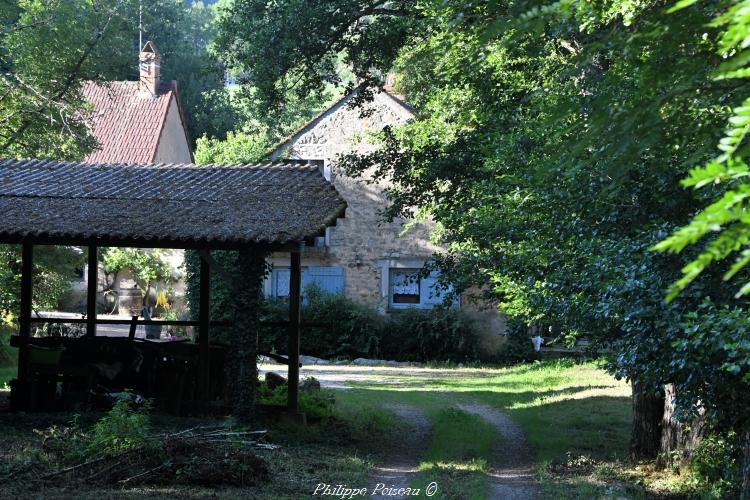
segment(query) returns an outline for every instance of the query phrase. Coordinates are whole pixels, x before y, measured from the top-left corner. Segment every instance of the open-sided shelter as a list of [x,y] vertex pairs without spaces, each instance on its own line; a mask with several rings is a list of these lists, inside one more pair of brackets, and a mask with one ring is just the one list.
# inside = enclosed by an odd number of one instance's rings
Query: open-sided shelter
[[[291,257],[289,348],[289,410],[296,413],[299,358],[300,297],[300,252],[304,243],[320,235],[344,215],[346,204],[315,166],[291,163],[228,166],[224,165],[162,164],[152,165],[74,163],[38,160],[0,160],[0,243],[22,245],[22,277],[20,329],[16,342],[19,348],[18,386],[22,397],[29,386],[29,350],[32,323],[71,323],[71,318],[34,318],[32,314],[32,273],[34,245],[70,245],[88,248],[89,285],[86,316],[78,321],[86,325],[86,337],[96,337],[96,324],[117,322],[131,324],[131,333],[137,324],[173,324],[197,326],[199,330],[199,386],[202,394],[207,394],[210,382],[209,327],[209,278],[211,270],[220,272],[210,255],[210,250],[290,251]],[[144,248],[180,248],[201,250],[201,280],[200,317],[198,321],[97,320],[96,295],[98,247],[125,246]]]

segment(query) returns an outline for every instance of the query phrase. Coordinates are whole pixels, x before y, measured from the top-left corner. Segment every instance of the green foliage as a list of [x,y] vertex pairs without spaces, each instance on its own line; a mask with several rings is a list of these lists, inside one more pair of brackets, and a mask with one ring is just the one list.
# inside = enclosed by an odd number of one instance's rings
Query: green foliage
[[[318,418],[329,418],[335,415],[334,407],[335,399],[333,392],[322,388],[320,391],[306,391],[304,390],[299,392],[299,405],[300,411],[310,416]],[[271,389],[263,383],[258,390],[258,402],[261,404],[277,406],[286,406],[288,395],[287,385],[284,385]],[[303,385],[307,378],[302,381]]]
[[[79,248],[56,246],[34,246],[34,268],[33,307],[37,310],[47,310],[56,308],[62,295],[69,290],[71,280],[75,277],[76,269],[83,267],[85,256]],[[0,325],[15,325],[20,311],[21,265],[21,247],[16,245],[0,245]]]
[[384,3],[359,0],[320,0],[310,1],[292,0],[270,3],[263,0],[236,0],[221,11],[219,30],[216,44],[218,52],[233,70],[243,75],[252,88],[260,110],[283,110],[285,102],[291,97],[302,99],[323,93],[327,83],[340,84],[341,80],[337,65],[341,54],[360,81],[373,81],[379,77],[377,69],[388,69],[401,44],[413,28],[412,20],[420,17],[420,10],[415,8],[418,2],[411,0]]
[[456,308],[437,308],[429,310],[411,309],[392,313],[384,329],[380,343],[382,356],[388,359],[396,359],[402,361],[439,361],[468,362],[481,360],[482,356],[479,349],[479,335],[476,323]]
[[[233,325],[229,327],[211,328],[210,340],[227,346],[227,361],[225,367],[230,399],[234,415],[241,420],[249,419],[252,415],[256,396],[258,336],[262,305],[263,281],[266,269],[265,259],[266,253],[261,249],[247,248],[239,251],[211,251],[214,261],[222,268],[222,273],[212,272],[209,286],[210,300],[209,316],[212,321],[230,321]],[[185,251],[186,287],[185,295],[192,317],[198,320],[200,313],[200,268],[201,256],[195,251]]]
[[121,0],[105,3],[87,0],[58,0],[49,2],[37,0],[12,0],[3,2],[0,8],[0,97],[0,157],[26,157],[79,160],[95,145],[85,124],[84,102],[80,92],[81,82],[88,80],[103,81],[115,76],[133,62],[124,48],[132,44],[132,16],[138,2],[134,0]]
[[[143,40],[154,40],[162,58],[161,68],[163,81],[176,80],[185,112],[185,119],[189,137],[194,141],[203,136],[223,138],[227,132],[234,129],[240,121],[242,113],[230,92],[224,85],[225,68],[211,52],[210,47],[216,35],[217,12],[220,6],[216,4],[206,5],[202,2],[185,2],[181,0],[157,0],[143,3]],[[122,79],[137,79],[136,66],[131,64],[131,71],[123,75]]]
[[[436,267],[459,291],[481,286],[506,312],[522,321],[558,325],[569,337],[586,336],[608,352],[608,369],[656,391],[667,381],[676,384],[679,406],[686,416],[700,403],[726,428],[746,429],[749,388],[743,363],[747,326],[741,311],[745,305],[724,278],[747,279],[746,253],[730,268],[710,265],[748,247],[747,176],[748,82],[743,78],[747,59],[747,1],[681,2],[679,12],[668,12],[663,1],[474,2],[459,0],[417,2],[409,14],[386,30],[388,16],[366,16],[367,5],[354,1],[314,3],[293,21],[313,26],[336,11],[324,34],[311,38],[297,30],[281,31],[299,5],[295,0],[284,0],[261,12],[262,2],[238,2],[231,20],[223,19],[219,46],[226,59],[251,73],[264,101],[280,101],[297,77],[301,92],[318,87],[333,52],[346,48],[360,78],[395,69],[417,117],[407,125],[381,133],[379,151],[344,156],[337,162],[350,174],[389,180],[387,219],[427,213],[439,224],[448,253],[436,257]],[[650,249],[695,215],[695,208],[717,197],[718,201],[659,248],[678,251],[703,238],[710,238],[705,253],[657,254]],[[685,277],[670,294],[692,281],[692,286],[666,305],[663,293],[683,269]],[[370,52],[369,67],[359,66],[357,56],[365,46]],[[271,55],[266,41],[277,34],[280,41]],[[678,180],[688,177],[687,185],[702,189],[685,190]],[[368,43],[377,38],[382,50]]]
[[[340,295],[323,291],[314,286],[307,286],[303,292],[302,322],[316,325],[308,328],[304,326],[301,338],[301,350],[304,354],[326,358],[343,357],[351,358],[373,356],[380,353],[379,342],[385,328],[385,319],[372,310]],[[260,336],[261,351],[287,352],[288,333],[285,327],[263,327]],[[268,322],[279,321],[287,321],[289,317],[289,303],[287,299],[268,298],[264,303],[263,320]]]
[[742,451],[739,445],[739,437],[734,433],[730,432],[722,435],[710,435],[704,438],[693,452],[690,468],[694,484],[693,486],[708,493],[705,497],[718,499],[736,497],[739,492],[737,486],[741,480],[740,469]]
[[[709,187],[718,199],[694,216],[689,223],[655,246],[656,250],[680,253],[687,245],[694,245],[704,238],[709,238],[702,251],[682,269],[683,276],[669,289],[668,300],[672,300],[687,286],[710,266],[738,253],[731,268],[725,272],[724,279],[729,280],[742,271],[750,261],[750,232],[745,215],[750,191],[746,161],[748,152],[747,136],[750,129],[750,98],[746,98],[741,104],[733,109],[722,138],[718,142],[719,155],[702,167],[694,168],[682,184],[697,189]],[[730,3],[711,23],[712,27],[722,29],[718,37],[717,53],[723,60],[712,77],[715,81],[749,78],[747,37],[750,32],[750,22],[746,14],[750,6],[747,0]],[[682,0],[670,10],[675,13],[698,2]],[[750,282],[746,282],[737,293],[738,298],[750,292]],[[741,278],[747,280],[745,272]],[[739,82],[736,87],[743,88]]]
[[200,164],[222,163],[227,164],[238,164],[259,162],[266,155],[270,147],[270,142],[264,134],[253,134],[241,132],[229,132],[224,140],[213,138],[203,137],[197,140],[195,155],[195,161]]
[[113,455],[137,448],[146,448],[152,444],[150,437],[151,424],[150,419],[150,404],[145,404],[138,406],[129,398],[119,398],[112,409],[95,424],[91,441],[87,446],[86,451],[89,456]]
[[[700,398],[702,406],[723,429],[741,429],[750,419],[750,317],[745,310],[740,308],[718,307],[707,298],[697,309],[686,314],[681,327],[681,335],[673,341],[671,346],[674,351],[673,368],[682,389],[690,399]],[[710,385],[705,387],[710,379]]]
[[537,357],[528,333],[528,327],[522,322],[511,318],[506,325],[507,331],[507,339],[503,346],[499,355],[500,359],[503,363],[512,364],[520,362],[532,361]]
[[[384,316],[341,295],[323,291],[313,286],[307,286],[303,294],[302,321],[313,326],[304,327],[301,339],[301,349],[304,354],[325,358],[352,358],[363,357],[404,361],[448,361],[459,362],[476,361],[482,357],[479,348],[479,332],[476,324],[457,308],[439,308],[427,310],[411,309],[393,312],[388,316]],[[287,329],[276,326],[265,326],[260,333],[261,351],[287,352]],[[289,307],[287,299],[265,299],[263,321],[276,322],[287,320]]]
[[166,260],[165,251],[158,249],[147,250],[132,248],[108,247],[102,250],[102,259],[105,272],[117,275],[124,270],[129,270],[133,275],[144,297],[144,305],[147,305],[148,298],[152,286],[163,283],[169,286],[175,281],[170,265]]

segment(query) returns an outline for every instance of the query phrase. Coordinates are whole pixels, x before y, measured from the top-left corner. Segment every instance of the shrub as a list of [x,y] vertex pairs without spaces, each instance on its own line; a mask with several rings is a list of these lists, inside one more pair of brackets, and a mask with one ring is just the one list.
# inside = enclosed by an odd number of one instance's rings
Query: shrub
[[704,438],[694,450],[690,464],[690,468],[695,482],[695,486],[701,490],[710,498],[732,498],[738,494],[738,486],[741,482],[741,476],[740,465],[742,461],[742,452],[739,442],[739,438],[733,431],[725,434],[711,435]]
[[[313,326],[302,327],[301,350],[304,354],[325,358],[354,358],[361,357],[394,359],[402,361],[443,361],[464,362],[480,359],[479,336],[476,322],[459,310],[452,308],[438,308],[429,310],[411,309],[395,312],[388,316],[382,316],[375,311],[342,296],[323,291],[313,286],[307,286],[303,293],[302,321]],[[287,349],[287,330],[282,326],[264,326],[259,337],[260,351],[285,353]],[[288,300],[272,298],[264,302],[262,318],[263,322],[279,322],[288,320]]]
[[[299,391],[299,407],[302,412],[310,416],[322,418],[332,416],[335,399],[333,393],[328,390],[322,389],[318,391]],[[259,403],[268,405],[283,406],[287,404],[288,393],[286,384],[272,389],[268,387],[265,383],[262,383],[258,393]]]
[[[325,358],[345,357],[349,358],[375,356],[379,355],[379,341],[385,319],[372,310],[339,295],[323,291],[314,286],[307,286],[304,291],[304,303],[302,309],[302,322],[319,326],[303,327],[301,342],[301,349],[304,354]],[[259,343],[261,351],[287,352],[287,329],[281,326],[262,327]],[[289,303],[287,299],[270,298],[265,301],[261,321],[270,322],[288,321]]]
[[508,319],[507,326],[506,342],[504,343],[498,356],[498,361],[505,363],[514,363],[530,361],[536,359],[536,355],[528,333],[526,324],[516,319]]
[[120,398],[109,412],[95,424],[93,438],[87,448],[88,455],[112,455],[132,449],[148,446],[150,433],[150,404],[146,403],[138,405],[128,398]]
[[411,309],[395,312],[390,317],[382,339],[382,352],[385,358],[405,361],[443,361],[464,362],[480,359],[478,331],[475,322],[459,310],[443,307],[429,310]]

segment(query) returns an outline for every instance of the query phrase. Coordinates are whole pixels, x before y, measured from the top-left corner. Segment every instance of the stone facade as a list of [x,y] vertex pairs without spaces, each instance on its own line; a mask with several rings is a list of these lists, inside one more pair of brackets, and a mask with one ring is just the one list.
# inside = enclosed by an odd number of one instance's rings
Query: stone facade
[[[324,245],[306,247],[302,255],[302,266],[333,266],[343,269],[344,294],[353,300],[385,312],[394,307],[391,298],[391,277],[393,272],[402,269],[420,269],[441,247],[430,241],[434,223],[429,220],[415,222],[410,221],[405,231],[406,220],[397,220],[391,223],[383,222],[379,214],[387,205],[385,190],[388,186],[388,180],[373,183],[367,180],[352,178],[344,174],[336,162],[339,155],[351,152],[367,153],[377,147],[369,135],[386,127],[402,125],[414,117],[411,109],[399,99],[386,92],[378,92],[364,111],[349,105],[354,94],[348,95],[309,123],[277,148],[272,155],[272,159],[289,158],[311,161],[319,164],[323,175],[330,179],[348,204],[345,218],[339,219],[336,226],[328,230]],[[489,314],[487,307],[478,307],[462,297],[461,306],[466,311],[476,311],[488,329],[497,333],[503,329],[502,321],[494,311]],[[276,253],[271,256],[270,263],[276,268],[289,267],[289,254]],[[274,294],[272,277],[266,281],[266,294]]]

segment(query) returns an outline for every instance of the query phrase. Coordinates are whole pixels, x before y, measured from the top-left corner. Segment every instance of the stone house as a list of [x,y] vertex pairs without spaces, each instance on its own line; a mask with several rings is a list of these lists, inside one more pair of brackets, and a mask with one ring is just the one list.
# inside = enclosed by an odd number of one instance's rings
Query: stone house
[[[89,117],[91,131],[98,144],[98,148],[91,152],[84,160],[88,163],[124,164],[177,163],[193,163],[193,157],[184,114],[176,81],[162,82],[160,78],[160,56],[154,44],[150,41],[145,43],[138,56],[139,81],[86,82],[82,89],[83,95],[92,107]],[[120,293],[121,304],[133,302],[133,307],[122,307],[121,313],[129,314],[137,312],[140,293],[126,273],[112,287]],[[87,272],[81,269],[77,280],[73,283],[72,292],[64,298],[63,305],[66,309],[79,309],[85,298]],[[184,251],[172,249],[167,256],[176,275],[184,259]],[[185,284],[179,283],[175,287],[175,292],[178,297],[183,294]]]
[[[325,290],[345,294],[348,298],[386,313],[405,308],[431,308],[443,302],[444,294],[435,287],[437,275],[416,279],[417,272],[441,248],[430,239],[435,224],[429,220],[412,222],[406,232],[403,219],[387,223],[382,221],[379,213],[387,204],[385,190],[388,186],[388,180],[372,182],[347,176],[335,165],[339,154],[351,152],[365,153],[376,148],[369,135],[386,127],[403,125],[414,117],[413,111],[403,99],[387,90],[375,92],[373,101],[367,104],[364,112],[349,105],[357,93],[356,88],[311,120],[274,148],[270,155],[271,160],[294,159],[317,164],[323,176],[332,183],[348,204],[347,217],[338,221],[336,226],[328,229],[324,238],[318,238],[313,246],[306,246],[303,253],[303,284],[314,283]],[[287,296],[289,278],[288,255],[274,253],[269,260],[273,270],[264,283],[267,296]],[[504,331],[503,321],[494,308],[477,304],[462,295],[457,305],[471,314],[480,316],[488,331],[497,334]]]

